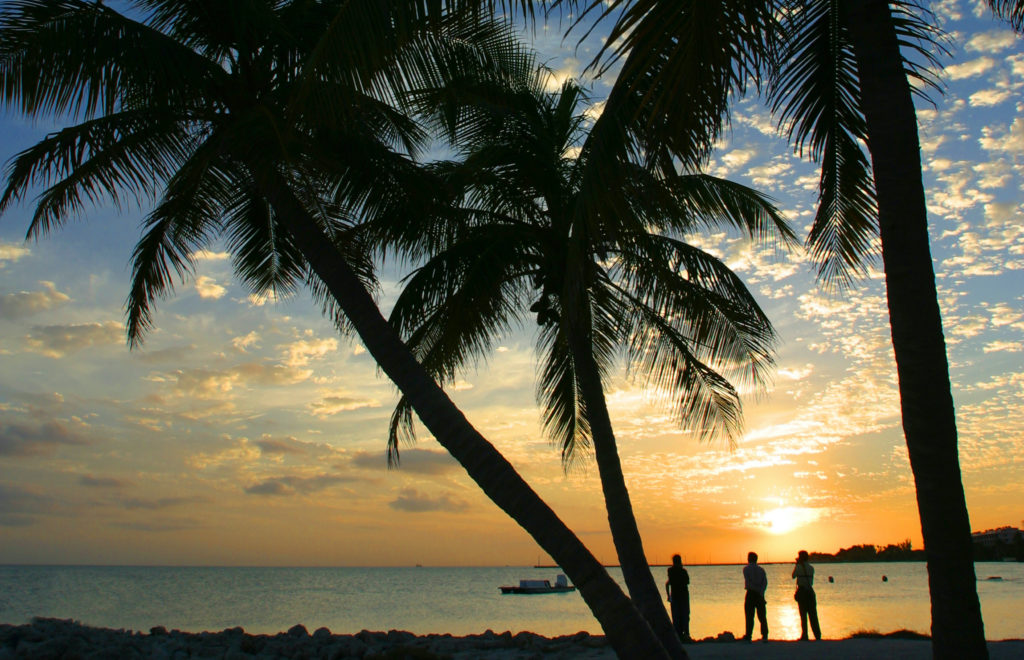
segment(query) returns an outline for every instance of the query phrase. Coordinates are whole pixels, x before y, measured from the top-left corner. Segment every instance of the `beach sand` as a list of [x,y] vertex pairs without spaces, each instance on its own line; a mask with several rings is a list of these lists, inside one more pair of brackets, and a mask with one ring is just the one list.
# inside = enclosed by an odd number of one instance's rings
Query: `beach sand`
[[[87,627],[72,620],[36,619],[27,625],[0,625],[0,660],[25,658],[101,657],[164,660],[193,657],[239,660],[262,658],[305,658],[381,660],[459,660],[482,659],[507,660],[612,660],[616,657],[603,636],[585,633],[549,638],[529,633],[485,633],[460,637],[448,635],[416,635],[400,631],[376,632],[364,631],[351,635],[336,635],[322,628],[310,634],[301,624],[277,635],[251,635],[238,628],[217,632],[191,633],[154,628],[147,632]],[[809,660],[822,658],[840,660],[926,660],[931,658],[931,644],[925,640],[859,638],[811,642],[777,641],[747,643],[732,641],[702,641],[685,647],[693,660],[752,658],[760,660]],[[991,660],[1016,660],[1024,658],[1024,640],[989,642]]]

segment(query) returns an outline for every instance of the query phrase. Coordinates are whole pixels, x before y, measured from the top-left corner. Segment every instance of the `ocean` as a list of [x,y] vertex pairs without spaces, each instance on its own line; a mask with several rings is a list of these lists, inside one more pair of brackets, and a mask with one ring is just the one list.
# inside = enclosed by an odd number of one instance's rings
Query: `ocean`
[[[157,625],[190,632],[217,631],[241,625],[249,633],[277,633],[301,622],[311,632],[323,626],[335,633],[404,630],[418,634],[437,633],[468,634],[528,630],[548,636],[601,631],[578,593],[539,595],[501,595],[498,586],[518,583],[519,578],[554,578],[558,570],[512,567],[304,568],[194,567],[0,566],[0,623],[21,624],[36,616],[74,619],[91,626],[147,631]],[[930,608],[925,564],[915,563],[816,564],[815,586],[823,636],[834,640],[862,630],[891,631],[903,628],[928,633]],[[725,631],[743,634],[741,566],[687,566],[691,580],[691,633],[696,637],[712,636]],[[987,639],[1024,638],[1024,563],[977,563],[976,570]],[[800,630],[790,564],[765,565],[769,580],[767,610],[771,638],[796,639]],[[659,586],[665,582],[665,567],[652,569]],[[611,574],[622,583],[618,569],[612,567]]]

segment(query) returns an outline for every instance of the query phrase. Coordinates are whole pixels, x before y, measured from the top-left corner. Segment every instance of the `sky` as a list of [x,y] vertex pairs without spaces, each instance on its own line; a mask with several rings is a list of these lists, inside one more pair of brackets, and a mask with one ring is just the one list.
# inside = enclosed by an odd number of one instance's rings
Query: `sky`
[[[234,278],[225,246],[214,243],[196,255],[197,270],[156,307],[156,326],[140,349],[128,350],[123,332],[131,253],[146,209],[100,206],[41,241],[24,242],[32,207],[25,202],[0,217],[0,563],[194,565],[528,565],[549,560],[531,538],[485,497],[456,463],[426,434],[404,454],[400,469],[387,470],[384,443],[396,392],[358,342],[338,334],[305,290],[282,300],[252,295]],[[722,234],[690,237],[690,241],[724,258],[758,296],[780,337],[773,382],[761,392],[744,392],[745,432],[732,447],[725,441],[702,442],[674,421],[657,395],[619,371],[608,385],[608,400],[633,504],[650,562],[665,563],[678,552],[686,563],[743,562],[749,549],[768,561],[790,561],[798,549],[829,552],[856,544],[923,543],[902,429],[882,276],[877,268],[857,287],[839,296],[819,288],[805,252],[784,253]],[[956,406],[963,478],[973,530],[1024,525],[1024,43],[976,0],[945,0],[931,5],[952,39],[952,55],[944,60],[944,91],[918,106],[932,245]],[[558,452],[543,436],[534,391],[536,368],[532,323],[507,335],[479,369],[464,373],[449,390],[457,405],[603,562],[616,564],[594,462],[565,473]],[[707,170],[771,194],[803,238],[815,210],[817,173],[786,146],[762,102],[752,97],[740,102]],[[583,75],[601,35],[579,44],[558,23],[538,26],[530,37],[558,78]],[[7,113],[0,115],[0,159],[5,160],[55,128]],[[401,272],[382,270],[381,308],[387,311],[400,288]],[[600,99],[609,81],[585,79]]]

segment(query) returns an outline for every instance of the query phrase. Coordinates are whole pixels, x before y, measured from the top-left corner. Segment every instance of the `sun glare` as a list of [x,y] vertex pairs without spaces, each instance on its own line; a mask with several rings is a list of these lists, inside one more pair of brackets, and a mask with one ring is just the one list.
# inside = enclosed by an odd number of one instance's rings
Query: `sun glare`
[[815,509],[796,507],[780,507],[765,512],[755,517],[753,522],[771,534],[783,535],[813,522],[821,517],[822,511]]

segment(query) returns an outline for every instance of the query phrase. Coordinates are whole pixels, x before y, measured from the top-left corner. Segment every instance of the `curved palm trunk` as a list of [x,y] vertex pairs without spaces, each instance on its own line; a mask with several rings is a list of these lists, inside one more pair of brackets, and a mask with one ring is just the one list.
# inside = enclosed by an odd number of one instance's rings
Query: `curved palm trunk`
[[624,477],[597,364],[589,340],[573,332],[570,341],[576,373],[586,407],[611,532],[622,572],[631,598],[671,656],[677,658],[689,658],[661,600],[661,592],[654,580],[643,547]]
[[927,560],[932,609],[933,657],[945,659],[983,659],[988,657],[974,571],[970,527],[958,459],[957,435],[946,353],[929,244],[925,196],[922,180],[916,117],[888,3],[883,0],[846,0],[845,6],[861,84],[861,106],[865,116],[877,194],[882,249],[893,345],[897,364],[903,425],[915,484]]
[[381,314],[368,292],[279,176],[270,174],[263,182],[265,192],[276,210],[279,223],[289,232],[311,266],[326,285],[358,333],[365,347],[388,376],[408,398],[425,426],[464,468],[490,499],[525,529],[568,575],[600,623],[619,658],[665,658],[669,656],[638,611],[603,567],[571,531],[516,472],[514,468],[469,422],[416,360]]

